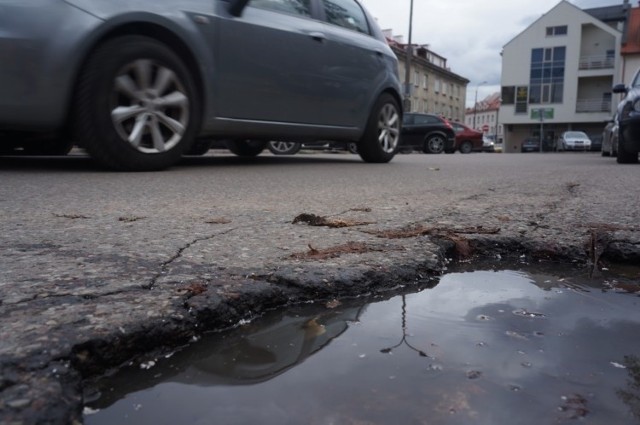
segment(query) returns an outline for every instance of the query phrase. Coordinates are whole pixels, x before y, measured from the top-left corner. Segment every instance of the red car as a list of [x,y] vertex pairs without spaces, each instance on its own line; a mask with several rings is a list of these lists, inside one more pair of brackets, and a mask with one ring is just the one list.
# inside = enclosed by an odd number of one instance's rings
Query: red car
[[483,133],[472,129],[460,123],[454,122],[450,122],[455,132],[455,144],[453,148],[446,151],[446,153],[454,153],[457,149],[462,153],[470,153],[477,150],[479,152],[483,150]]

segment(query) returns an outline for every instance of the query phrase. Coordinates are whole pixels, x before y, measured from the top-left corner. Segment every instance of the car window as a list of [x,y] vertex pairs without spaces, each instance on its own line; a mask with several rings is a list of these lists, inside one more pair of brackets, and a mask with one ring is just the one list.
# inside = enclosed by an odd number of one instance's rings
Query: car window
[[409,114],[404,114],[403,117],[403,125],[409,125],[413,124],[413,115]]
[[310,4],[311,0],[251,0],[248,6],[264,9],[297,15],[306,16],[311,16],[311,8]]
[[426,115],[416,115],[415,118],[415,125],[433,124],[438,122],[437,118]]
[[326,16],[326,19],[328,23],[336,25],[366,34],[370,33],[368,24],[365,13],[358,3],[353,0],[322,0]]

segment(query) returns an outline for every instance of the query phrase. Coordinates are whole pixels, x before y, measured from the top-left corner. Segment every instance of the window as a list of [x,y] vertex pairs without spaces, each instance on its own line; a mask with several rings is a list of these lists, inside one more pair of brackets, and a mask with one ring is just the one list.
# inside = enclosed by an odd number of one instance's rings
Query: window
[[530,80],[529,93],[529,103],[535,104],[554,103],[562,103],[563,99],[564,79],[565,70],[566,46],[551,48],[542,48],[532,49],[531,58]]
[[440,92],[441,86],[440,88],[441,84],[441,83],[439,79],[436,79],[435,82],[435,92],[438,93]]
[[501,94],[502,104],[507,105],[513,105],[515,102],[515,86],[504,86],[501,90]]
[[[322,2],[324,6],[327,22],[352,30],[360,32],[365,34],[369,34],[369,28],[365,13],[359,5],[353,0],[323,0]],[[307,2],[310,0],[304,0]]]
[[419,73],[418,71],[414,71],[414,84],[416,87],[419,86],[419,81],[420,81],[419,77]]
[[515,114],[526,114],[528,110],[528,106],[527,102],[528,98],[528,88],[524,86],[517,87],[516,93],[515,110]]
[[310,0],[250,0],[250,6],[274,11],[305,16],[310,16]]
[[423,76],[423,88],[426,89],[428,88],[428,74],[425,73]]
[[567,25],[562,25],[564,26],[558,26],[546,27],[546,36],[560,36],[567,35],[568,31],[568,29]]

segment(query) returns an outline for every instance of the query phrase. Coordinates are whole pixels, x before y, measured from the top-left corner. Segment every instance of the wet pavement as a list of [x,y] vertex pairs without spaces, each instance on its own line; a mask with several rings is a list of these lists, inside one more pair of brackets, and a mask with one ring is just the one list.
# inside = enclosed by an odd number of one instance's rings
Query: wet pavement
[[207,335],[184,349],[134,363],[86,386],[85,424],[122,424],[302,424],[473,424],[477,425],[574,423],[624,425],[640,422],[640,367],[640,298],[612,286],[640,279],[640,269],[629,270],[627,278],[607,272],[594,277],[564,265],[496,264],[492,270],[448,272],[434,288],[365,300],[311,304],[270,313],[250,323],[241,322],[235,330]]
[[[0,424],[75,424],[83,422],[83,381],[133,359],[147,360],[184,345],[208,331],[226,329],[242,320],[253,320],[274,309],[308,303],[388,294],[402,287],[416,289],[433,285],[454,261],[505,260],[553,260],[595,275],[614,264],[640,264],[640,222],[638,166],[618,166],[614,160],[589,153],[506,155],[399,155],[389,164],[364,164],[355,156],[344,154],[305,154],[292,157],[260,156],[249,160],[214,151],[205,157],[191,158],[163,173],[105,173],[80,154],[62,158],[0,158],[0,375]],[[610,284],[617,291],[638,292],[638,278]]]

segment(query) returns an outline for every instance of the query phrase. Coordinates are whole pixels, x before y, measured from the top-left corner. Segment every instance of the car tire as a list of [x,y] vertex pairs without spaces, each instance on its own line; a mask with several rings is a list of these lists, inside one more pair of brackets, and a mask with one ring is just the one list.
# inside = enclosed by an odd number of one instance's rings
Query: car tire
[[245,157],[254,157],[259,155],[267,146],[267,142],[256,140],[228,140],[227,143],[227,148],[234,154],[238,156]]
[[191,147],[186,151],[184,155],[195,156],[201,156],[205,154],[210,150],[213,143],[213,140],[210,139],[198,138],[193,143]]
[[617,155],[616,159],[617,163],[622,164],[633,164],[638,163],[638,152],[630,151],[626,150],[624,143],[620,143],[620,139],[618,142]]
[[464,154],[468,154],[472,152],[473,148],[473,146],[471,142],[469,141],[463,141],[459,147],[460,153]]
[[301,148],[301,143],[293,142],[275,141],[271,141],[267,143],[267,147],[272,154],[277,155],[293,155],[299,152]]
[[399,146],[402,114],[398,103],[392,95],[383,92],[374,105],[371,112],[362,137],[357,146],[358,153],[363,160],[368,163],[388,163],[395,155]]
[[427,138],[424,144],[424,148],[423,149],[425,153],[434,154],[439,154],[443,152],[445,147],[445,139],[442,135],[436,134],[437,135],[432,135]]
[[164,169],[177,162],[192,142],[200,127],[201,109],[194,78],[178,55],[165,44],[144,36],[121,36],[107,41],[96,49],[90,57],[81,73],[74,102],[74,124],[76,137],[95,160],[111,169],[131,171],[151,171]]

